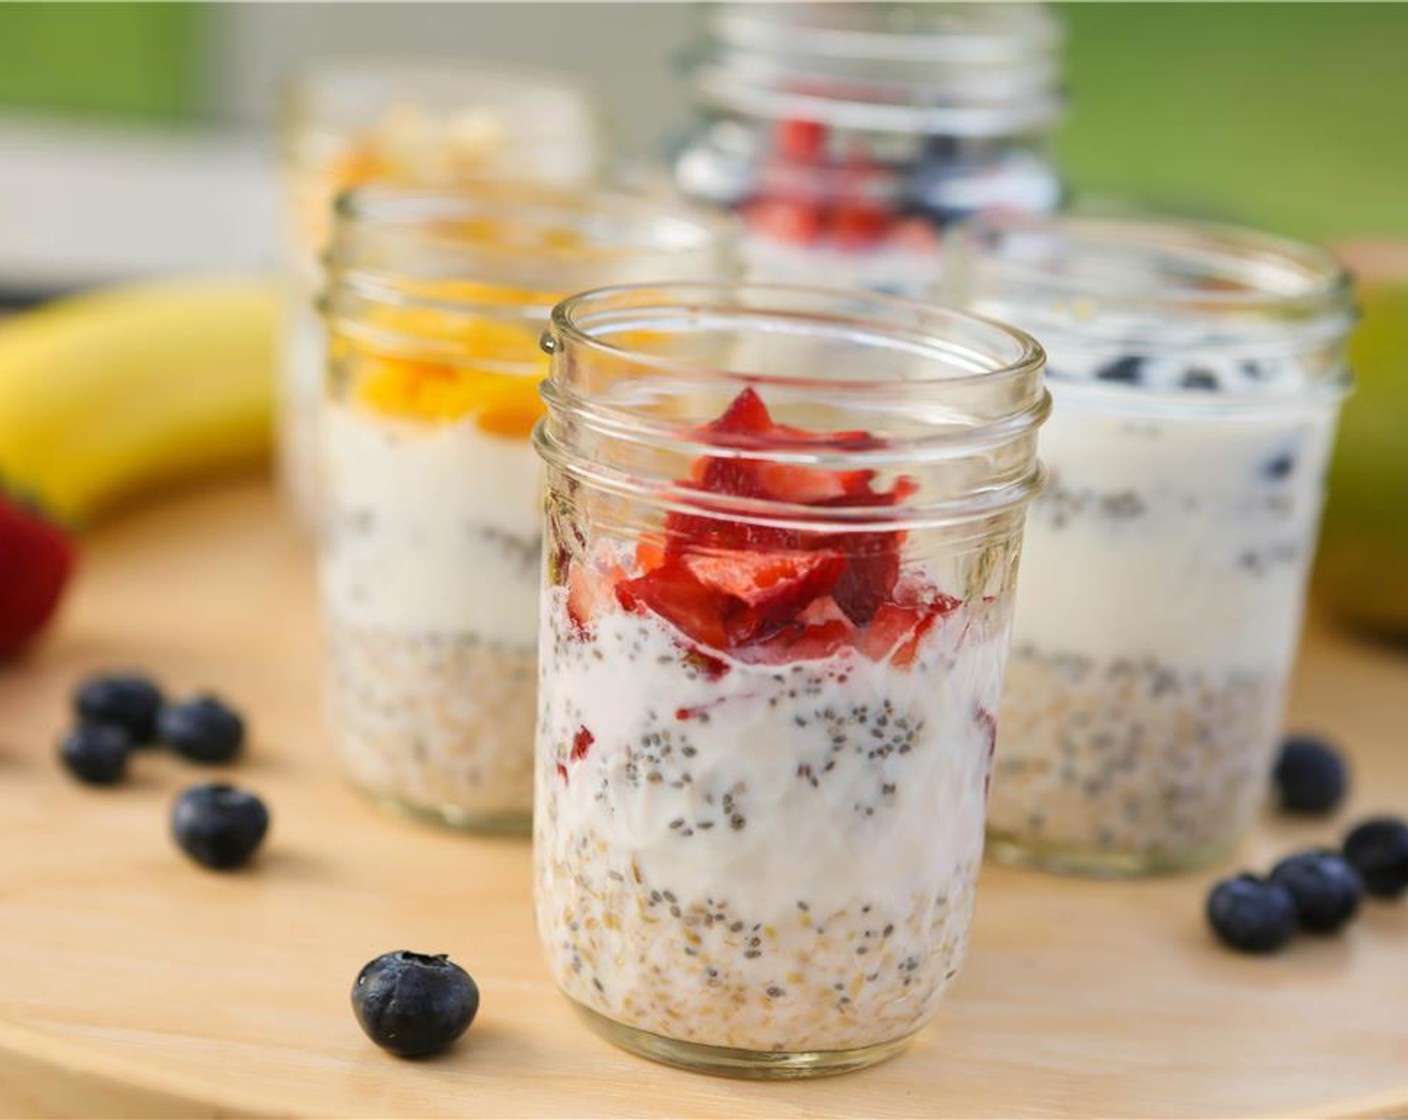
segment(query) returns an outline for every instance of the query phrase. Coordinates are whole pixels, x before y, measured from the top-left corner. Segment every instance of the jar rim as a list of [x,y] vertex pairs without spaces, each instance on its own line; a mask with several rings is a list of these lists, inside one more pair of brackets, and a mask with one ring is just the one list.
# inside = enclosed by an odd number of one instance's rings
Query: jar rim
[[1063,37],[1059,22],[1041,6],[1028,4],[918,4],[822,5],[721,4],[710,24],[710,40],[684,60],[698,91],[707,103],[752,116],[775,119],[799,118],[849,129],[935,135],[992,136],[1052,126],[1064,112],[1058,57]]
[[[401,302],[451,313],[504,312],[504,303],[444,293],[415,295],[404,284],[465,281],[544,292],[543,301],[524,305],[526,314],[545,320],[556,296],[548,294],[590,285],[605,270],[628,263],[639,269],[659,268],[664,275],[676,275],[697,265],[701,274],[712,274],[732,258],[737,219],[684,201],[658,199],[625,190],[566,191],[502,185],[444,190],[376,184],[341,192],[335,201],[335,229],[324,260],[332,286],[349,285],[374,298],[388,298],[394,291]],[[497,223],[521,235],[501,238],[470,233],[469,222]],[[392,262],[367,260],[367,241],[389,251]],[[542,273],[543,283],[518,282],[525,271]],[[427,237],[441,224],[450,231],[443,236]],[[526,245],[522,235],[552,242]]]
[[[544,460],[593,486],[719,517],[790,528],[820,520],[855,527],[941,524],[987,517],[1024,505],[1039,490],[1043,474],[1035,456],[1034,432],[1050,411],[1050,398],[1040,383],[1044,357],[1040,345],[1026,333],[974,314],[870,293],[786,285],[677,283],[603,288],[568,298],[555,307],[542,347],[556,358],[551,376],[539,389],[549,409],[534,438]],[[869,502],[827,504],[825,509],[755,495],[707,493],[672,476],[635,477],[582,450],[583,442],[603,437],[671,461],[749,460],[834,470],[959,471],[964,478],[977,462],[985,464],[959,494],[926,495],[888,509]],[[630,332],[633,339],[657,338],[670,328],[714,334],[727,322],[734,340],[788,331],[809,341],[843,340],[933,361],[946,375],[909,377],[896,373],[864,380],[733,368],[603,341],[595,331]],[[846,416],[904,417],[904,430],[874,437],[852,430],[829,432],[774,425],[765,436],[717,429],[704,417],[655,412],[648,398],[656,376],[676,400],[691,401],[697,392],[728,397],[761,387],[792,403],[837,406]],[[584,391],[560,373],[590,369],[594,354],[614,378],[603,392]]]
[[[1163,215],[1069,213],[1056,215],[981,215],[955,227],[948,242],[946,286],[948,296],[1016,319],[1040,334],[1058,354],[1048,380],[1057,399],[1127,413],[1256,420],[1267,410],[1301,409],[1339,400],[1348,392],[1352,381],[1340,351],[1356,316],[1351,276],[1330,253],[1315,246],[1237,226]],[[1060,367],[1066,348],[1118,352],[1132,359],[1177,358],[1187,366],[1210,360],[1293,362],[1304,376],[1224,384],[1213,392],[1197,386],[1137,383],[1068,374]]]
[[[603,355],[646,368],[699,371],[698,363],[667,354],[645,353],[602,340],[586,327],[586,317],[618,311],[639,312],[652,306],[697,319],[705,315],[760,319],[771,315],[794,327],[804,323],[824,330],[862,332],[879,339],[888,327],[909,337],[904,349],[940,360],[954,360],[955,348],[934,343],[943,329],[963,325],[1007,346],[1010,357],[996,365],[957,376],[909,379],[899,384],[910,386],[1040,375],[1046,357],[1041,345],[1029,333],[978,313],[878,293],[789,284],[680,281],[656,284],[613,285],[577,293],[555,304],[542,345],[549,354],[565,339]],[[711,374],[749,384],[875,389],[879,383],[872,380],[810,379],[753,371],[712,369]],[[868,320],[859,309],[871,312]]]
[[[959,225],[952,233],[962,267],[1042,295],[1101,298],[1120,306],[1181,310],[1266,312],[1284,315],[1346,312],[1352,304],[1351,276],[1330,253],[1312,245],[1234,225],[1152,214],[1110,215],[1071,213],[1048,215],[1000,213],[979,215]],[[1101,254],[1133,259],[1136,255],[1180,265],[1187,282],[1165,283],[1157,288],[1131,288],[1129,272],[1094,276],[1088,270]],[[1061,256],[1048,256],[1045,262],[1030,260],[1031,245],[1036,238],[1061,249]],[[1087,271],[1076,272],[1058,267],[1072,263],[1071,253],[1089,256],[1075,261]],[[1015,242],[1019,255],[1007,256]]]

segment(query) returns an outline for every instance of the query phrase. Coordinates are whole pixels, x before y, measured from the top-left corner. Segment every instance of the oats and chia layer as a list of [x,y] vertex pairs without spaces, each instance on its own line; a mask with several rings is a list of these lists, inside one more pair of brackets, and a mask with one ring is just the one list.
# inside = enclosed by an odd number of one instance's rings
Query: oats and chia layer
[[992,727],[1005,647],[1004,626],[959,607],[925,633],[905,666],[869,658],[850,645],[816,658],[766,664],[697,653],[659,617],[614,609],[585,629],[569,614],[565,588],[549,589],[542,644],[535,828],[538,927],[554,978],[576,1002],[622,1025],[685,1042],[766,1052],[845,1051],[902,1039],[926,1023],[962,960],[980,857]]

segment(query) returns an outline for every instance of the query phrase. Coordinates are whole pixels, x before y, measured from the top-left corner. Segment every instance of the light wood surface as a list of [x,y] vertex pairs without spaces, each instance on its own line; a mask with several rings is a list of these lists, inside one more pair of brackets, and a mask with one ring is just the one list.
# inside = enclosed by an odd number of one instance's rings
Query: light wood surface
[[[1408,904],[1373,904],[1345,937],[1301,942],[1275,959],[1246,959],[1216,948],[1203,928],[1202,897],[1217,871],[1131,884],[1081,882],[989,866],[984,870],[970,960],[938,1020],[906,1055],[872,1071],[811,1083],[760,1086],[679,1073],[620,1053],[587,1031],[553,989],[538,954],[530,908],[529,848],[523,842],[467,839],[382,815],[342,785],[321,731],[315,607],[309,556],[260,482],[197,491],[133,513],[90,538],[81,580],[56,633],[27,661],[0,671],[0,1115],[416,1115],[1053,1116],[1408,1115]],[[266,795],[275,822],[259,867],[227,877],[203,872],[186,862],[166,835],[169,803],[183,784],[213,776],[158,754],[138,756],[126,787],[85,789],[61,774],[53,752],[74,680],[91,669],[144,666],[178,691],[211,686],[244,708],[254,729],[251,756],[230,775]],[[1408,809],[1408,655],[1350,642],[1315,624],[1299,667],[1291,722],[1335,733],[1352,752],[1357,781],[1354,811]],[[409,1064],[380,1053],[358,1031],[347,993],[362,962],[396,947],[448,952],[476,975],[485,996],[480,1018],[457,1049],[437,1059]],[[1349,813],[1332,824],[1263,821],[1241,858],[1263,866],[1278,852],[1338,836]]]

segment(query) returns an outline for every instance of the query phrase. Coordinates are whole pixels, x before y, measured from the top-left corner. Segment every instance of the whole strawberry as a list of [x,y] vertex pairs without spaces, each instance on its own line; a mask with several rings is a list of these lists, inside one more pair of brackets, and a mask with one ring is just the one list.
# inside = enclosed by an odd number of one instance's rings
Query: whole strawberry
[[8,496],[0,495],[0,659],[12,657],[26,647],[44,628],[55,612],[69,579],[74,563],[73,545],[66,533],[36,510]]

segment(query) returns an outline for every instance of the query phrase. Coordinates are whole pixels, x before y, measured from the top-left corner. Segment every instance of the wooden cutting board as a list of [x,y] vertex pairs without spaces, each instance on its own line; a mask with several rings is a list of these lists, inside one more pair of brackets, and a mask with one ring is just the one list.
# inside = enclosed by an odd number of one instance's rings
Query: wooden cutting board
[[[748,1084],[681,1073],[620,1053],[587,1031],[553,987],[538,954],[530,908],[530,853],[526,843],[449,835],[381,814],[343,786],[323,735],[311,558],[263,483],[253,481],[194,492],[133,513],[90,537],[82,576],[57,632],[27,661],[0,671],[0,1113],[7,1115],[422,1115],[1053,1116],[1408,1115],[1408,904],[1374,903],[1344,937],[1301,941],[1274,959],[1246,959],[1215,947],[1203,926],[1202,898],[1216,871],[1128,884],[1075,881],[991,866],[984,870],[970,960],[936,1022],[903,1057],[870,1071],[812,1083]],[[183,784],[213,776],[157,754],[138,756],[127,786],[95,791],[68,780],[53,756],[72,685],[84,672],[118,666],[146,667],[177,691],[210,686],[243,707],[254,729],[251,756],[229,775],[263,793],[273,809],[274,829],[257,869],[222,877],[189,865],[166,836],[167,807]],[[1264,821],[1241,857],[1262,867],[1278,852],[1335,838],[1355,812],[1408,808],[1408,657],[1312,626],[1298,672],[1291,722],[1336,734],[1352,752],[1357,782],[1354,811],[1331,824]],[[415,1064],[387,1057],[363,1038],[349,1010],[348,989],[365,960],[395,948],[448,952],[475,974],[484,992],[480,1019],[452,1053]]]

